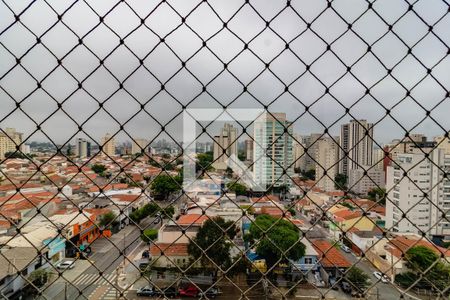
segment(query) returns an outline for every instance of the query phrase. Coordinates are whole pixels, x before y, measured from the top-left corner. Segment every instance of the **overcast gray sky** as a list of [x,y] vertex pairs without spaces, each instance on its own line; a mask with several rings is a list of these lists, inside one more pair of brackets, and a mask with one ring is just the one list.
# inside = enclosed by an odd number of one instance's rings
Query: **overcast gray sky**
[[[31,1],[5,0],[13,12],[0,1],[0,128],[13,127],[29,135],[36,127],[29,117],[40,123],[55,111],[59,102],[65,112],[80,124],[92,115],[99,107],[93,96],[104,105],[82,128],[97,140],[107,132],[115,133],[120,127],[106,111],[123,124],[138,112],[124,127],[131,136],[152,139],[161,128],[154,119],[164,124],[177,115],[187,103],[189,108],[218,107],[227,105],[238,97],[229,107],[260,108],[262,102],[272,112],[286,112],[290,120],[296,119],[294,131],[301,134],[322,132],[324,128],[312,115],[328,126],[343,117],[341,121],[330,129],[332,134],[338,134],[339,125],[353,117],[377,122],[385,116],[385,109],[373,99],[390,109],[406,96],[406,89],[411,89],[411,95],[427,110],[443,100],[450,87],[450,58],[447,53],[450,42],[450,24],[449,3],[443,0],[374,0],[373,9],[366,12],[368,4],[365,0],[332,0],[332,9],[326,9],[327,0],[291,0],[291,7],[286,7],[286,1],[270,0],[249,0],[251,6],[240,0],[217,0],[205,2],[194,0],[168,0],[164,3],[146,0],[108,1],[98,0],[78,1],[69,9],[73,1],[47,0],[51,8],[42,0],[35,1],[20,17],[20,21],[10,26]],[[405,134],[394,121],[393,117],[409,131],[425,116],[425,111],[408,96],[403,102],[393,108],[391,114],[375,127],[375,139],[382,144]],[[42,125],[42,129],[58,143],[62,143],[78,131],[78,126],[60,109]],[[444,101],[430,114],[444,129],[449,130],[450,99]],[[426,119],[415,131],[431,136],[442,134],[443,130],[432,119]],[[182,132],[182,114],[164,128],[179,140]],[[304,105],[310,105],[326,91],[323,83],[342,105],[329,95],[325,95],[305,113]],[[29,95],[38,84],[23,68],[42,83],[42,88]],[[382,64],[393,69],[391,74],[378,83],[387,74]],[[45,140],[42,134],[35,134],[30,140]],[[17,109],[13,99],[20,101],[24,113]],[[122,89],[110,96],[119,86],[119,79],[128,93]],[[57,58],[63,59],[62,64],[71,74],[57,65]],[[316,60],[334,40],[331,49],[339,59],[330,50]],[[358,80],[371,89],[371,95],[365,95],[365,88]],[[367,51],[367,44],[372,44],[372,51],[359,60]],[[121,37],[125,43],[108,55],[119,43]],[[56,16],[68,9],[59,23]],[[386,23],[393,24],[392,32],[385,34],[388,30]],[[182,66],[180,59],[187,62],[184,68],[172,77]],[[309,72],[298,78],[314,60]],[[82,36],[83,44],[72,50]],[[83,82],[83,89],[78,90],[77,80]],[[409,56],[405,44],[414,48]],[[350,115],[346,115],[343,106],[350,107]],[[16,66],[16,57],[21,57],[21,66]],[[105,64],[92,73],[99,65],[99,57]],[[105,16],[104,23],[99,25],[99,16]],[[36,36],[40,36],[42,44],[36,45]],[[431,34],[425,22],[434,26]],[[142,103],[148,113],[139,112]],[[122,132],[117,138],[124,141],[126,137]],[[413,11],[407,12],[409,3],[413,4]],[[160,91],[161,82],[165,84],[166,91]],[[248,85],[248,92],[243,93],[243,84]],[[426,68],[432,68],[432,75],[427,75]],[[229,65],[225,72],[221,60]],[[202,91],[202,84],[207,86],[207,93]],[[249,47],[236,57],[244,48],[244,42]],[[138,62],[143,58],[146,69]],[[216,128],[208,130],[214,136]],[[353,23],[351,31],[346,22]],[[146,18],[143,26],[139,18]],[[223,28],[223,21],[227,21],[227,28]],[[290,92],[283,92],[287,84]],[[312,23],[310,30],[305,22]],[[284,49],[287,41],[290,49]],[[347,66],[352,66],[350,75]],[[165,37],[163,44],[159,37]]]

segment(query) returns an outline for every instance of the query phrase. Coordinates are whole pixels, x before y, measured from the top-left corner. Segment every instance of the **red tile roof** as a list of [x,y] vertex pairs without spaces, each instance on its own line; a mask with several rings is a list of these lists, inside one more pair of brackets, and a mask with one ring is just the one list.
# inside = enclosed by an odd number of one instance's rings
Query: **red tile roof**
[[343,255],[340,250],[335,247],[326,240],[319,239],[321,240],[312,240],[312,244],[314,248],[315,248],[319,255],[319,259],[323,267],[328,268],[335,268],[333,267],[342,268],[347,268],[351,266],[351,264]]
[[[282,217],[284,212],[283,209],[282,209],[278,207],[271,207],[263,206],[265,207],[261,207],[261,213],[264,214],[265,214],[278,217]],[[291,216],[291,213],[289,212],[285,212],[286,217],[287,216]]]
[[276,203],[280,201],[280,198],[278,196],[274,195],[266,195],[259,197],[255,197],[251,198],[251,200],[254,204],[255,202],[260,203],[267,202]]
[[129,202],[133,202],[138,200],[140,197],[140,195],[121,194],[120,194],[117,194],[112,196],[109,198],[117,199],[121,201]]
[[152,256],[158,256],[162,255],[161,251],[163,251],[163,255],[168,257],[173,256],[188,256],[188,244],[186,243],[155,243],[157,244],[152,244],[150,248],[150,252]]
[[432,250],[439,255],[443,254],[447,257],[450,257],[450,250],[438,246],[434,244],[423,238],[418,237],[404,236],[396,236],[395,238],[390,240],[387,245],[386,250],[391,253],[395,256],[399,258],[411,248],[417,246],[423,246],[428,248]]
[[194,224],[197,225],[202,225],[205,221],[209,219],[208,216],[199,214],[189,214],[185,215],[181,215],[179,219],[177,220],[177,224],[183,226],[189,226]]

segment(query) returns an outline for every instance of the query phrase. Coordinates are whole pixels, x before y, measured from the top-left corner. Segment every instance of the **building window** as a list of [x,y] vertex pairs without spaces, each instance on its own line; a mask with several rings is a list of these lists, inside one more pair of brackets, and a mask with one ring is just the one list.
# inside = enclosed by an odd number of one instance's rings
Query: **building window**
[[307,256],[304,260],[305,264],[313,264],[313,259],[308,257]]

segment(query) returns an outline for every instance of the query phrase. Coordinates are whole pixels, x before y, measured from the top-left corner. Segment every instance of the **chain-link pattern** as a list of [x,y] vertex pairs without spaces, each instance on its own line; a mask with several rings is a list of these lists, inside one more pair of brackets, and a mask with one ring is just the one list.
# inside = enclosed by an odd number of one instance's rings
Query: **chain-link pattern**
[[[285,298],[293,297],[342,299],[354,296],[375,299],[449,297],[450,257],[449,179],[450,157],[448,112],[449,108],[450,5],[447,0],[269,1],[108,1],[0,1],[0,224],[4,230],[0,234],[0,295],[6,299],[17,297],[44,299],[136,299],[142,294],[165,297],[185,296],[222,299]],[[237,192],[244,179],[228,169],[216,172],[221,155],[205,160],[184,155],[185,149],[205,139],[223,156],[236,144],[248,139],[254,149],[263,147],[264,155],[246,162],[249,170],[258,168],[262,159],[283,174],[274,173],[266,192]],[[218,108],[224,112],[245,107],[264,110],[268,119],[282,129],[264,144],[254,131],[255,122],[243,122],[231,115],[238,133],[227,144],[215,143],[221,116],[197,123],[196,140],[190,146],[180,142],[183,130],[180,119],[191,109]],[[196,181],[186,187],[180,166],[196,164]],[[217,192],[212,198],[191,191],[204,183]],[[443,137],[434,143],[415,138],[418,131]],[[316,135],[307,142],[296,133],[309,126]],[[365,193],[355,192],[363,186],[382,193],[368,201]],[[127,141],[120,156],[109,148],[118,141]],[[23,149],[36,140],[48,142],[33,147],[35,157]],[[362,156],[376,151],[382,154],[363,163]],[[349,122],[353,135],[346,138],[342,124]],[[379,164],[388,169],[381,181],[372,174],[381,172]],[[306,160],[314,167],[316,177],[307,175]],[[290,159],[280,159],[280,151],[295,152]],[[7,127],[27,132],[21,138]],[[69,255],[71,266],[59,265]],[[342,165],[355,166],[343,175]],[[80,154],[81,146],[93,153]],[[387,138],[398,138],[386,147]],[[280,112],[287,113],[287,121],[280,118]],[[280,141],[290,149],[279,150]],[[356,169],[361,176],[350,179]]]

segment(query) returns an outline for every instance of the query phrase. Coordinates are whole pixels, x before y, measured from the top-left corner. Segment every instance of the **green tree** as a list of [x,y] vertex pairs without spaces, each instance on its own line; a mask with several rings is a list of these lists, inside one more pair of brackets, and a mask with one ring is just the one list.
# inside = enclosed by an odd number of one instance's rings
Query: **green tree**
[[199,172],[203,170],[206,171],[212,170],[213,154],[212,152],[204,152],[206,153],[201,153],[197,155],[196,167],[196,171]]
[[12,151],[10,152],[6,152],[4,156],[5,156],[6,159],[28,159],[32,156],[30,156],[18,151]]
[[226,221],[221,217],[214,217],[214,218],[206,220],[203,225],[199,230],[195,238],[191,240],[188,246],[188,252],[195,260],[200,259],[203,266],[207,266],[214,270],[217,276],[218,267],[225,268],[231,266],[231,260],[230,251],[232,244],[232,242],[238,230],[233,221]]
[[231,182],[227,184],[228,191],[229,190],[235,193],[237,196],[242,195],[247,195],[248,190],[246,186],[246,185],[236,182]]
[[364,271],[356,267],[351,267],[353,268],[349,269],[345,276],[346,280],[355,287],[359,288],[362,291],[366,289],[370,284],[369,277]]
[[345,174],[337,173],[334,179],[335,187],[335,189],[342,190],[346,190],[347,188],[347,177]]
[[72,145],[70,144],[68,144],[67,151],[66,153],[68,157],[72,156],[74,154],[72,150]]
[[256,253],[265,259],[269,268],[280,262],[286,262],[288,259],[297,260],[304,256],[306,248],[304,244],[300,242],[300,232],[298,228],[289,221],[272,217],[268,215],[259,215],[250,226],[249,233],[245,238],[247,241],[256,246]]
[[369,191],[368,192],[367,198],[373,201],[378,201],[379,203],[380,204],[385,205],[386,201],[386,189],[377,187],[378,188],[374,188]]
[[150,228],[145,230],[144,229],[143,235],[142,233],[141,238],[144,242],[149,243],[152,241],[156,240],[158,237],[158,231],[159,230]]
[[108,212],[100,216],[99,222],[99,226],[103,227],[108,228],[112,226],[116,226],[118,223],[117,219],[116,218],[116,214],[112,212]]
[[95,164],[91,166],[91,170],[95,172],[97,174],[103,174],[106,170],[106,166],[105,166],[101,164]]
[[303,171],[301,174],[306,178],[310,180],[315,180],[315,169],[311,169],[307,171]]
[[172,218],[173,218],[173,217],[175,213],[175,207],[171,205],[166,207],[162,209],[161,208],[162,215],[163,217]]
[[433,264],[438,260],[439,260],[439,256],[431,249],[427,247],[423,246],[415,246],[407,250],[405,258],[407,267],[414,272],[424,272]]
[[38,269],[31,272],[28,278],[29,281],[38,288],[40,288],[44,286],[47,282],[50,276],[50,274],[47,270],[43,269]]
[[153,194],[153,197],[157,200],[163,200],[167,199],[169,195],[181,189],[182,179],[178,176],[173,177],[168,175],[160,174],[151,182],[150,188]]

